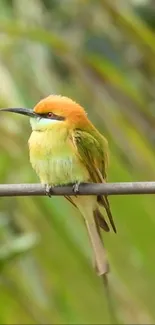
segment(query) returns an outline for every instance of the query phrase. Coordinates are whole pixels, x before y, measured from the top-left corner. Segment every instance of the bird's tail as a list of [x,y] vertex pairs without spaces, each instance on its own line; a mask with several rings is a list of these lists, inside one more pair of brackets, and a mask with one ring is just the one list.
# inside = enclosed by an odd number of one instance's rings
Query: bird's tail
[[96,201],[96,197],[94,196],[79,196],[75,197],[70,198],[80,211],[84,219],[89,237],[92,247],[94,255],[95,260],[95,264],[97,271],[98,275],[102,275],[107,273],[109,270],[109,268],[107,260],[106,253],[100,232],[100,227],[102,227],[105,231],[109,231],[109,228],[107,223],[104,218],[101,214],[98,208],[98,205]]
[[[106,253],[101,236],[100,231],[100,229],[98,221],[98,214],[99,212],[96,208],[92,214],[92,216],[88,216],[85,214],[84,216],[85,222],[89,236],[91,244],[93,249],[95,260],[95,265],[98,275],[100,276],[109,272],[109,267],[106,255]],[[106,221],[104,226],[106,227]]]

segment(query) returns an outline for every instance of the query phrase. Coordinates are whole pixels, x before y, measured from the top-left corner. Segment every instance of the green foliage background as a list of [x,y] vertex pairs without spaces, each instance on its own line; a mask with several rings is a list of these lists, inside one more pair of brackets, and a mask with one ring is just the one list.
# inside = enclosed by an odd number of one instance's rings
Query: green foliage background
[[[86,109],[91,120],[108,139],[111,153],[111,162],[109,172],[109,181],[139,181],[154,180],[155,176],[155,29],[155,5],[153,0],[140,5],[133,1],[87,0],[0,0],[0,107],[32,107],[42,98],[52,93],[66,95],[80,102]],[[25,197],[21,198],[1,198],[0,206],[0,324],[91,324],[95,323],[104,324],[110,323],[109,311],[100,280],[95,275],[91,265],[91,251],[85,228],[77,211],[62,198],[44,198]],[[109,198],[119,234],[104,234],[105,242],[111,266],[110,287],[118,323],[131,324],[153,324],[155,320],[155,203],[153,194],[148,196],[118,196]],[[0,117],[0,183],[16,183],[39,182],[30,165],[28,154],[27,141],[31,131],[27,118],[2,113]]]

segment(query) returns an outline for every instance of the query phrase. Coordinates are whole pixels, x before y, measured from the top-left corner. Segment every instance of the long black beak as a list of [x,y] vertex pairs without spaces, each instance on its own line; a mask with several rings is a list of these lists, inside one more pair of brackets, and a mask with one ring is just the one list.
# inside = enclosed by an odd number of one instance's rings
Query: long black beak
[[32,117],[36,117],[34,116],[38,115],[34,113],[32,109],[24,108],[2,108],[1,110],[0,108],[0,112],[2,111],[11,112],[24,115]]

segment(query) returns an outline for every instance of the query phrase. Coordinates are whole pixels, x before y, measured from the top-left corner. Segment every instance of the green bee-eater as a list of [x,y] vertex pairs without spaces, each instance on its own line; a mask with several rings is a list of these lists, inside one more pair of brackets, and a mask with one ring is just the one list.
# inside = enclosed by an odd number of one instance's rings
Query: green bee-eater
[[[38,103],[34,108],[34,110],[21,108],[8,108],[7,111],[9,111],[30,116],[30,121],[32,128],[32,132],[29,141],[30,162],[38,175],[42,184],[46,184],[47,188],[54,185],[77,184],[89,182],[100,183],[105,182],[107,177],[108,157],[108,144],[106,139],[97,130],[89,120],[85,111],[79,104],[68,98],[63,96],[51,95]],[[100,210],[100,206],[104,207],[106,211],[113,229],[116,232],[107,196],[97,195],[99,196],[78,196],[78,186],[75,186],[77,192],[75,196],[65,196],[71,203],[79,209],[84,218],[94,253],[95,257],[96,266],[99,276],[108,271],[105,258],[105,253],[100,234],[100,227],[109,232],[109,227],[105,219]]]

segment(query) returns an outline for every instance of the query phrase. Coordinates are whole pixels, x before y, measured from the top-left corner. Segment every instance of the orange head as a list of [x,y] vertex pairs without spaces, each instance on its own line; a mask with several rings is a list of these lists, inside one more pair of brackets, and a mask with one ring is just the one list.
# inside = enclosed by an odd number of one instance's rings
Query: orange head
[[56,124],[60,126],[60,123],[67,127],[72,128],[86,128],[90,123],[87,117],[87,115],[83,108],[79,104],[67,97],[58,95],[51,95],[41,100],[39,103],[37,103],[33,110],[25,108],[8,108],[3,110],[17,113],[29,116],[31,117],[31,125],[33,130],[37,130],[41,131],[48,130],[52,129],[53,125]]
[[50,126],[50,122],[51,120],[51,126],[53,125],[52,124],[58,122],[62,122],[74,127],[79,127],[85,124],[87,120],[87,116],[86,113],[82,107],[77,103],[71,99],[67,97],[58,95],[51,95],[43,99],[38,103],[36,105],[34,108],[34,113],[41,118],[43,118],[49,120],[45,124]]

